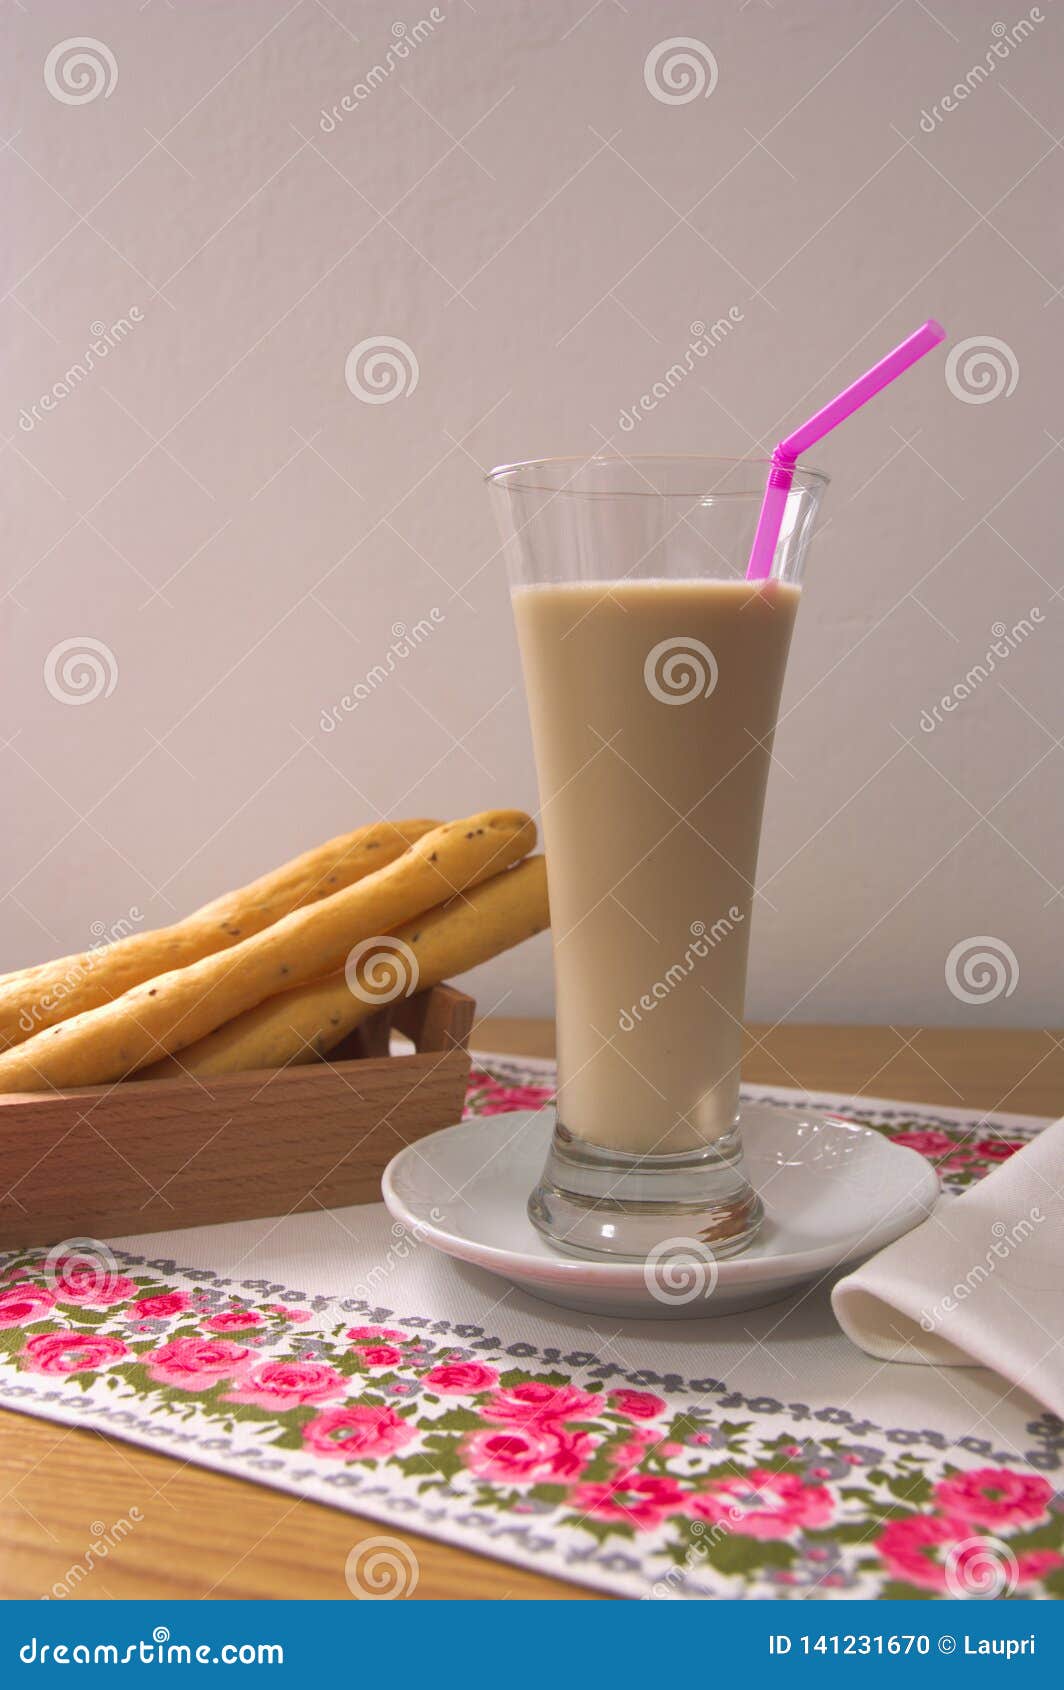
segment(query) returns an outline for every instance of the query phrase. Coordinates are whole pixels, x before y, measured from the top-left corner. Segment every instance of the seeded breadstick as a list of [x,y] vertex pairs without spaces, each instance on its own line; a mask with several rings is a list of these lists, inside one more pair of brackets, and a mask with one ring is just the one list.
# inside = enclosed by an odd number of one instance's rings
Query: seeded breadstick
[[0,1055],[0,1093],[25,1092],[101,1084],[122,1078],[162,1056],[175,1053],[267,998],[338,969],[355,943],[394,929],[453,893],[468,888],[521,860],[535,844],[535,826],[525,813],[514,811],[492,811],[432,829],[389,865],[308,908],[292,912],[263,931],[222,952],[137,985],[115,1001],[70,1018]]
[[141,982],[234,946],[292,911],[318,901],[396,859],[412,843],[439,824],[433,820],[374,823],[324,843],[240,889],[222,895],[174,925],[121,938],[110,944],[0,977],[0,1051],[75,1015],[113,1000]]
[[214,1075],[252,1069],[269,1069],[316,1060],[383,1005],[461,974],[544,929],[549,923],[544,857],[532,857],[373,942],[353,968],[351,985],[343,972],[281,994],[240,1015],[179,1053],[140,1071],[137,1079]]

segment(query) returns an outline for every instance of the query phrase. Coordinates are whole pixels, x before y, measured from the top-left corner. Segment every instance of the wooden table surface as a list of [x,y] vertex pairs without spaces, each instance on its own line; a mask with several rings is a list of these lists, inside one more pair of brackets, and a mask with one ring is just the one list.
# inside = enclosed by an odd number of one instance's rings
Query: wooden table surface
[[[383,1529],[374,1523],[238,1479],[224,1477],[112,1439],[2,1410],[0,1417],[0,1597],[42,1597],[83,1557],[96,1532],[139,1510],[138,1525],[74,1591],[91,1598],[349,1598],[343,1570],[351,1547]],[[752,1028],[743,1072],[746,1080],[975,1108],[1055,1116],[1064,1112],[1064,1036],[1044,1031],[976,1031],[787,1025],[770,1032]],[[419,1598],[596,1598],[576,1587],[404,1532],[420,1563]],[[482,1022],[473,1039],[479,1048],[533,1055],[551,1055],[554,1035],[546,1022],[499,1020]]]

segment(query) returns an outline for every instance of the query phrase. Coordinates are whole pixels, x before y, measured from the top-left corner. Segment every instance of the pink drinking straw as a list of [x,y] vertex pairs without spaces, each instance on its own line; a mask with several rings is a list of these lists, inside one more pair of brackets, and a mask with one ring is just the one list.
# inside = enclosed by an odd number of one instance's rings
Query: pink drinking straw
[[942,341],[945,337],[945,330],[932,318],[776,446],[773,452],[770,471],[746,574],[748,580],[766,579],[770,575],[786,502],[798,458]]

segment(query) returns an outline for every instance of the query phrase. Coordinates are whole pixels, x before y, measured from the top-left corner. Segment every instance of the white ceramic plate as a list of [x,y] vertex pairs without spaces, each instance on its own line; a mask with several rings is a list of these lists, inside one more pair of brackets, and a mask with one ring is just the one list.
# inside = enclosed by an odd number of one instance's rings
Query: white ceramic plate
[[742,1256],[716,1263],[693,1240],[691,1250],[664,1254],[655,1265],[570,1258],[555,1251],[530,1224],[524,1207],[542,1168],[554,1124],[553,1109],[471,1119],[428,1136],[400,1152],[384,1171],[383,1196],[390,1213],[442,1252],[485,1269],[542,1299],[584,1312],[634,1317],[705,1318],[774,1303],[808,1282],[862,1260],[914,1227],[930,1213],[938,1194],[937,1177],[923,1157],[871,1129],[842,1119],[763,1105],[744,1105],[740,1121],[749,1174],[765,1205],[765,1221],[757,1242]]

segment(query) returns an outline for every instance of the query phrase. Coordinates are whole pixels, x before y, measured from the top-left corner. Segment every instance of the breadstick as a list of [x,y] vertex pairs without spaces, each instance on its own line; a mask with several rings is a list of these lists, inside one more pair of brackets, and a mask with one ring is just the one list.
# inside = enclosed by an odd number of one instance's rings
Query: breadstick
[[143,981],[229,948],[291,912],[322,899],[396,859],[412,843],[439,824],[432,820],[375,823],[323,843],[240,889],[222,895],[174,925],[121,938],[108,945],[0,976],[0,1051],[75,1015],[113,1000]]
[[395,930],[394,934],[376,939],[354,966],[351,986],[343,972],[283,993],[242,1014],[174,1056],[141,1070],[136,1078],[144,1080],[192,1074],[203,1077],[250,1069],[267,1069],[314,1061],[385,1004],[459,975],[544,929],[549,923],[544,857],[532,857]]
[[292,912],[263,931],[221,952],[138,985],[119,998],[52,1027],[0,1055],[0,1093],[96,1085],[117,1080],[163,1055],[175,1053],[268,997],[337,969],[357,942],[386,932],[437,904],[445,895],[465,889],[520,860],[535,843],[535,826],[522,811],[492,811],[432,829],[389,865],[310,907]]

